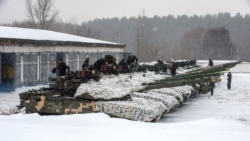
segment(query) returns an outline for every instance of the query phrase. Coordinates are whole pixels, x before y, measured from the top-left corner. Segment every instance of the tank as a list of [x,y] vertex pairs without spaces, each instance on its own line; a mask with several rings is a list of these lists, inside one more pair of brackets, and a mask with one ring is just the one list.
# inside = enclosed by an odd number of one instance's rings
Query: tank
[[[90,71],[84,71],[68,72],[65,76],[49,77],[48,79],[50,83],[49,87],[44,87],[38,90],[31,90],[19,94],[20,102],[19,110],[25,106],[26,113],[32,113],[36,112],[42,115],[47,115],[54,114],[52,115],[63,114],[75,114],[80,113],[99,112],[96,108],[96,102],[104,99],[97,99],[91,96],[87,95],[83,97],[75,97],[74,95],[76,91],[80,84],[89,82],[90,80],[98,81],[101,79],[103,74],[96,70],[92,70]],[[114,99],[112,100],[129,100],[130,96],[125,96],[120,98]]]
[[[149,122],[152,121],[158,121],[164,114],[169,112],[179,106],[184,102],[199,93],[210,91],[212,88],[210,84],[220,81],[221,72],[236,65],[239,62],[224,64],[205,68],[197,69],[184,74],[180,74],[176,76],[168,76],[164,75],[164,78],[158,77],[159,80],[155,80],[154,82],[146,83],[133,87],[130,90],[124,89],[124,84],[129,85],[134,84],[129,78],[125,79],[124,83],[118,84],[123,80],[119,78],[119,81],[109,81],[115,83],[109,85],[110,89],[114,89],[121,88],[128,91],[122,94],[112,93],[108,94],[104,91],[109,86],[99,83],[97,84],[93,81],[99,81],[104,78],[102,76],[103,74],[97,71],[79,71],[67,73],[65,76],[49,78],[50,85],[48,87],[37,90],[32,90],[25,92],[19,94],[20,100],[19,110],[25,107],[26,113],[38,113],[42,115],[51,115],[72,114],[89,113],[102,112],[115,117],[124,118],[132,120]],[[115,75],[104,79],[114,79],[125,76]],[[140,78],[140,79],[144,79],[146,73],[142,72]],[[77,95],[77,91],[80,87],[82,89],[81,94]],[[95,90],[99,90],[99,95],[95,94]],[[161,76],[161,74],[150,73],[153,75]],[[86,90],[91,89],[92,91]]]

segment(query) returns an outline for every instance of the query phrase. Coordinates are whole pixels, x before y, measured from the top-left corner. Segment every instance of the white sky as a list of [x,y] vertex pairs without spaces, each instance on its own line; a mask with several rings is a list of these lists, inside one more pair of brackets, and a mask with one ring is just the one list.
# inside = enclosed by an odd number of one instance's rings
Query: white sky
[[[89,0],[55,0],[56,4],[55,6],[59,9],[60,13],[60,19],[66,22],[76,22],[80,23],[84,21],[91,20],[96,18],[119,17],[127,16],[126,17],[136,16],[141,15],[143,10],[146,15],[151,17],[155,15],[162,16],[166,16],[170,14],[175,15],[181,15],[185,14],[190,15],[195,15],[216,14],[220,12],[228,12],[235,16],[236,13],[240,13],[243,15],[250,14],[250,0],[152,0]],[[25,0],[0,0],[0,23],[10,23],[14,21],[23,21],[26,17]]]

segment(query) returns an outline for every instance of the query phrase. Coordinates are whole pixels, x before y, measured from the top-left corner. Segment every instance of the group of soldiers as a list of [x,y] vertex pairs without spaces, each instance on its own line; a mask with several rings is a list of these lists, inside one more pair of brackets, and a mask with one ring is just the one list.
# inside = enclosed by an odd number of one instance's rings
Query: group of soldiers
[[[161,72],[166,73],[167,73],[168,68],[171,75],[174,76],[177,74],[176,71],[178,67],[182,67],[196,64],[196,60],[187,61],[175,62],[173,61],[165,63],[161,60],[158,60],[156,64],[152,66],[146,65],[139,65],[138,59],[137,56],[133,55],[128,56],[127,60],[123,59],[117,64],[116,62],[117,62],[115,57],[111,55],[105,55],[104,58],[99,59],[91,65],[90,64],[90,59],[88,58],[85,59],[82,65],[82,70],[84,73],[84,77],[86,77],[89,79],[93,78],[89,76],[94,75],[94,74],[90,73],[94,71],[100,72],[104,74],[113,74],[117,75],[120,73],[131,73],[139,71],[144,71],[148,70],[150,71],[154,71],[157,73]],[[68,69],[68,72],[70,72],[70,68],[63,62],[61,58],[60,58],[57,65],[52,71],[54,73],[58,72],[57,73],[58,76],[64,76]]]
[[105,57],[99,59],[91,65],[90,64],[90,59],[88,58],[85,59],[82,65],[82,69],[81,71],[77,71],[74,75],[70,70],[70,67],[64,62],[63,62],[62,58],[59,59],[56,67],[52,69],[52,73],[57,73],[57,76],[69,76],[69,73],[72,77],[76,78],[80,78],[84,80],[88,80],[91,79],[96,78],[96,80],[99,80],[101,76],[101,73],[106,74],[113,74],[118,75],[119,73],[123,73],[134,72],[139,65],[138,64],[138,59],[135,55],[131,55],[126,59],[128,60],[122,59],[119,63],[119,64],[116,63],[116,59],[114,56],[110,55],[105,55]]
[[160,71],[165,72],[167,72],[168,68],[169,70],[171,75],[174,76],[178,73],[176,71],[179,67],[192,66],[196,65],[196,60],[184,61],[172,61],[165,63],[161,60],[158,60],[156,64],[154,66],[154,68],[153,68],[156,73],[159,73]]
[[125,59],[122,59],[119,63],[119,69],[120,73],[126,73],[138,71],[139,68],[138,59],[135,55],[130,55],[125,62]]

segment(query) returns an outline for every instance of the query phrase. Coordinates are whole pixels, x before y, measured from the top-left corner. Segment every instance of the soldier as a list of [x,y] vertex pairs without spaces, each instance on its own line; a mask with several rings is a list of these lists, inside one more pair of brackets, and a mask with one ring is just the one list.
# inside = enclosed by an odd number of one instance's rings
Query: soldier
[[127,72],[127,65],[124,59],[122,59],[119,63],[119,68],[120,66],[119,70],[120,68],[120,72],[124,73]]
[[86,58],[83,64],[82,65],[82,70],[89,70],[89,58]]
[[177,65],[173,62],[171,62],[170,67],[170,71],[172,76],[175,76],[176,74]]
[[124,59],[122,59],[119,63],[119,65],[123,66],[127,64],[126,63]]
[[114,56],[110,55],[105,55],[104,60],[105,58],[108,62],[109,63],[113,64],[111,63],[116,62],[116,60]]
[[109,65],[108,63],[109,67],[108,68],[108,73],[111,74],[111,73],[117,75],[119,74],[119,65],[115,62],[117,62],[115,57],[111,56],[113,57],[109,60],[111,61],[108,61]]
[[138,58],[134,55],[130,55],[127,60],[127,63],[128,69],[130,72],[134,72],[138,70],[139,67],[138,62]]
[[58,61],[58,63],[56,67],[56,68],[55,68],[51,71],[54,72],[55,72],[56,69],[58,70],[58,76],[62,76],[66,75],[66,71],[68,68],[68,72],[70,70],[69,66],[67,66],[63,61],[61,57]]
[[134,55],[130,55],[127,60],[127,63],[128,65],[133,64],[137,64],[138,62],[138,58]]
[[101,72],[102,72],[102,66],[106,64],[107,62],[107,60],[103,58],[101,58],[97,60],[93,65],[94,68]]
[[232,75],[230,71],[227,75],[227,85],[228,89],[231,89],[231,85]]
[[209,66],[213,66],[213,63],[212,59],[209,59]]
[[163,65],[165,63],[160,59],[158,59],[157,62],[158,64]]
[[213,92],[215,87],[215,83],[214,82],[210,82],[211,90],[211,96],[213,96]]

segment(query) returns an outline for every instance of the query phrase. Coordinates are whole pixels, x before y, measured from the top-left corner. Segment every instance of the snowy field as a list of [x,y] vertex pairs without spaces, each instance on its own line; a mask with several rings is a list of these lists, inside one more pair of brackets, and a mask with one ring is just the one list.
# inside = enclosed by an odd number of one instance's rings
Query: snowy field
[[[168,140],[173,141],[181,141],[185,140],[196,141],[249,141],[250,139],[250,82],[250,63],[243,63],[231,69],[233,77],[232,80],[232,89],[228,90],[226,87],[226,73],[221,77],[222,81],[216,84],[216,88],[214,90],[214,95],[210,97],[210,93],[198,95],[170,113],[166,114],[159,122],[155,123],[132,121],[124,119],[115,118],[111,118],[107,115],[102,113],[92,114],[67,115],[53,116],[41,116],[37,114],[22,114],[0,115],[0,132],[2,141],[41,141],[50,140],[71,141],[69,140],[80,141],[87,140],[96,141],[105,140],[114,141],[121,140],[119,141],[137,140],[148,141],[157,140],[164,141]],[[37,87],[19,88],[13,93],[0,93],[0,114],[13,108],[19,103],[18,93],[25,91],[28,89],[40,87],[36,86]]]

